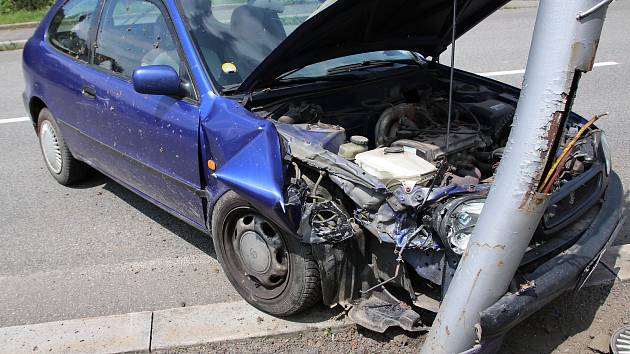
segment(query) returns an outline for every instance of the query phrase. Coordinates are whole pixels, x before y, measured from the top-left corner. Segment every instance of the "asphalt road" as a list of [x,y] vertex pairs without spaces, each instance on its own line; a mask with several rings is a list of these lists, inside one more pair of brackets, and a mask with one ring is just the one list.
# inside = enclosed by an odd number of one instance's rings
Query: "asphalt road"
[[[4,326],[168,308],[186,305],[208,304],[240,299],[220,271],[211,242],[208,237],[174,218],[105,177],[98,175],[84,184],[71,188],[59,186],[50,176],[44,166],[33,129],[28,122],[2,123],[1,119],[26,116],[20,97],[23,87],[20,63],[21,51],[0,52],[0,147],[0,326]],[[626,121],[630,113],[627,89],[630,76],[630,43],[627,38],[630,1],[618,0],[612,5],[601,43],[597,62],[612,61],[620,64],[599,68],[586,75],[581,86],[575,110],[584,115],[611,112],[600,124],[608,133],[615,160],[615,168],[626,185],[630,186],[630,165],[627,148],[630,125]],[[535,8],[501,10],[458,41],[457,66],[475,72],[488,72],[521,69],[525,67],[535,14]],[[520,87],[522,75],[503,75],[496,78]],[[618,243],[630,243],[630,232],[626,226]]]

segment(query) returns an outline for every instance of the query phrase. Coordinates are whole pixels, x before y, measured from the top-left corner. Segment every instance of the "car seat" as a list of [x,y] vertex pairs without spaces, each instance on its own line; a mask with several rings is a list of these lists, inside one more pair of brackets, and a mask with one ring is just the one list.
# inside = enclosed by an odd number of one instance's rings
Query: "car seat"
[[233,11],[230,22],[231,26],[231,31],[236,37],[238,41],[238,49],[239,55],[243,56],[253,62],[253,65],[257,65],[265,59],[287,36],[286,32],[279,17],[279,13],[284,11],[284,5],[277,0],[249,0],[248,3],[237,8]]
[[212,2],[209,0],[182,0],[182,4],[184,9],[184,14],[187,18],[191,28],[190,31],[197,44],[208,69],[216,80],[223,85],[239,84],[242,80],[238,73],[227,73],[223,72],[222,67],[224,63],[234,63],[238,67],[238,59],[234,48],[236,40],[230,32],[229,26],[222,23],[214,17],[212,9]]

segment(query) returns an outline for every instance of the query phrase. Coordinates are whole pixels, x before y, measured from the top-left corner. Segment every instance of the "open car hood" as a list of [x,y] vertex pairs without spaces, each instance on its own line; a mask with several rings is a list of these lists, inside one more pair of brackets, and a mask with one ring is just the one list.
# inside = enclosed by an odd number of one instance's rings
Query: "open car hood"
[[[289,71],[322,61],[354,54],[384,50],[407,50],[417,52],[425,56],[435,57],[444,51],[451,42],[453,0],[329,0],[321,7],[319,12],[303,23],[280,44],[244,81],[238,88],[238,92],[247,92],[266,86],[279,76]],[[508,2],[510,0],[458,0],[457,23],[457,38]]]

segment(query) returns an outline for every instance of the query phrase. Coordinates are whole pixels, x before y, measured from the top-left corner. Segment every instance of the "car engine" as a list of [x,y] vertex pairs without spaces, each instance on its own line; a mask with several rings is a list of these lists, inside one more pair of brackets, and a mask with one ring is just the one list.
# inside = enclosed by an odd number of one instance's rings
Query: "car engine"
[[[366,136],[357,135],[347,136],[348,130],[336,124],[340,119],[331,119],[332,114],[320,105],[303,102],[285,107],[281,114],[276,113],[276,120],[281,124],[291,124],[319,137],[326,150],[338,154],[345,159],[354,163],[383,182],[389,188],[402,184],[407,192],[411,192],[414,186],[426,186],[432,182],[434,176],[440,173],[440,185],[456,184],[462,186],[476,184],[491,177],[502,154],[502,149],[515,109],[511,103],[488,97],[489,93],[475,86],[463,84],[456,88],[457,101],[454,105],[449,130],[448,113],[448,102],[440,92],[436,93],[426,87],[417,90],[415,102],[391,104],[384,102],[363,102],[362,107],[374,107],[379,113],[375,123]],[[448,157],[449,167],[442,172],[436,167]]]

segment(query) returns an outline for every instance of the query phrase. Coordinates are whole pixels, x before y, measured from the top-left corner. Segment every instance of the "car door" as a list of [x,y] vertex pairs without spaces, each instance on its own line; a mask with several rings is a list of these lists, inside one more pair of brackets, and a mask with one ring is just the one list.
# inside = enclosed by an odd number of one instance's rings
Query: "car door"
[[45,73],[45,84],[38,88],[46,101],[46,105],[55,117],[65,141],[74,155],[85,160],[89,160],[90,140],[86,138],[85,133],[90,131],[93,124],[95,108],[89,90],[91,85],[89,75],[92,70],[89,66],[90,48],[91,39],[94,33],[98,19],[99,0],[69,0],[60,7],[54,15],[46,35],[46,54],[32,59]]
[[182,80],[190,82],[190,76],[170,23],[170,19],[161,2],[144,0],[106,0],[102,13],[96,38],[93,63],[97,73],[91,77],[95,92],[97,125],[91,133],[94,138],[107,147],[107,153],[102,155],[101,161],[111,175],[178,215],[200,227],[205,225],[202,200],[195,194],[201,187],[198,153],[199,107],[194,97],[177,97],[141,94],[134,90],[131,77],[135,68],[146,65],[170,65],[179,73]]

